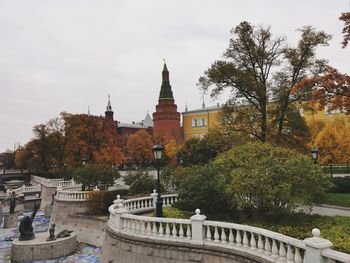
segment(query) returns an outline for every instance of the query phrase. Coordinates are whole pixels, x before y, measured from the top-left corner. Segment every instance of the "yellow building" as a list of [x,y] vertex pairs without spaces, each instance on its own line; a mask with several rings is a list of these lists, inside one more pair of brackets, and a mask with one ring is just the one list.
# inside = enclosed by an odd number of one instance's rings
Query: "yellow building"
[[188,111],[186,106],[186,111],[182,113],[183,121],[184,140],[186,141],[193,137],[197,137],[201,138],[208,133],[209,129],[219,126],[219,109],[220,109],[219,105],[212,107],[207,107],[203,104],[201,109],[192,110]]
[[350,121],[350,115],[347,115],[343,113],[339,110],[332,111],[329,107],[325,107],[325,109],[323,110],[313,110],[315,111],[307,110],[309,111],[300,110],[301,115],[305,118],[306,122],[309,123],[314,120],[326,122],[333,119],[334,118],[340,118]]

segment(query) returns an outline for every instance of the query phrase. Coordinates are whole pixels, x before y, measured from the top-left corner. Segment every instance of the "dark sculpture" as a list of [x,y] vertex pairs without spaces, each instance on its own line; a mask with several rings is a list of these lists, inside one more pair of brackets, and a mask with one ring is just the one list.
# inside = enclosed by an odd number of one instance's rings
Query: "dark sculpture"
[[16,192],[12,191],[10,199],[10,203],[9,212],[11,214],[15,213],[16,202],[16,198],[15,193]]
[[73,231],[65,229],[66,230],[63,230],[56,235],[56,238],[60,238],[69,237],[70,235]]
[[51,241],[56,239],[54,232],[55,234],[55,223],[52,223],[50,228],[49,229],[49,233],[50,235],[47,239],[47,241]]
[[54,193],[53,195],[52,193],[52,199],[50,205],[53,205],[54,203],[54,198],[57,193],[57,189]]
[[31,240],[35,238],[33,231],[32,223],[35,216],[38,210],[39,206],[40,205],[34,204],[34,210],[31,216],[26,216],[21,219],[19,227],[19,234],[20,232],[19,240],[22,241],[27,240]]

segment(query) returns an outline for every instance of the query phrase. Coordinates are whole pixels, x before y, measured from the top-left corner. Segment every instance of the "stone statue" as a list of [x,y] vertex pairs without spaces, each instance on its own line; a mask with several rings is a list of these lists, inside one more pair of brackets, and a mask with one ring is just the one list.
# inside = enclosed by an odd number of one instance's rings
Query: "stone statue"
[[47,239],[47,241],[51,241],[56,239],[54,232],[55,234],[55,223],[52,223],[49,229],[49,233],[50,235]]
[[73,231],[65,229],[66,230],[63,230],[56,235],[56,238],[60,238],[69,237],[70,235]]
[[39,206],[40,205],[35,204],[34,206],[34,210],[31,216],[26,216],[21,219],[19,227],[19,234],[20,232],[19,240],[22,241],[27,240],[31,240],[35,238],[33,231],[32,223],[35,216],[38,210]]
[[10,199],[10,203],[9,212],[10,214],[14,214],[15,212],[16,202],[16,198],[15,193],[16,192],[12,191]]
[[52,199],[50,205],[53,205],[54,203],[54,198],[57,193],[57,189],[54,193],[53,195],[52,193]]

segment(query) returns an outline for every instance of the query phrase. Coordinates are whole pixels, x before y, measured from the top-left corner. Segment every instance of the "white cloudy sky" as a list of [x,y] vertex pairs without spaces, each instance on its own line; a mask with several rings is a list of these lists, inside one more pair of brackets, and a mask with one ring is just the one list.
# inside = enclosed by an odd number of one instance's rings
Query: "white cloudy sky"
[[[227,47],[231,28],[246,20],[256,25],[270,25],[274,34],[287,36],[292,46],[298,38],[298,34],[295,30],[305,25],[311,25],[334,35],[330,46],[319,50],[319,56],[329,59],[330,63],[344,72],[350,73],[350,48],[340,49],[342,23],[338,19],[341,12],[350,11],[349,0],[296,0],[292,1],[274,0],[104,0],[0,0],[0,152],[12,148],[15,142],[23,144],[31,138],[33,125],[42,123],[64,111],[75,113],[86,113],[89,104],[92,114],[100,115],[104,113],[108,94],[110,94],[115,117],[122,122],[140,121],[149,110],[151,114],[155,109],[161,82],[162,59],[166,58],[176,103],[180,112],[184,111],[186,101],[190,110],[201,106],[200,92],[196,86],[198,79],[214,60],[220,58]],[[206,96],[206,105],[212,105],[217,103]]]

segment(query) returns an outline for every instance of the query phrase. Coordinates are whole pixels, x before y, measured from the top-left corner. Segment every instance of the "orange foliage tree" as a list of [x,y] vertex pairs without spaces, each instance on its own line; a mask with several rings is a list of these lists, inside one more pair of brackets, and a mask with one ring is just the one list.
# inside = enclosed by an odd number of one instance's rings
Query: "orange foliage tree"
[[335,119],[328,121],[321,130],[315,137],[313,143],[319,150],[319,163],[324,165],[329,164],[342,164],[350,162],[350,126],[348,122],[344,119],[335,118]]
[[144,167],[146,163],[151,161],[153,157],[152,149],[153,145],[152,137],[148,134],[146,130],[142,129],[137,132],[129,137],[128,139],[127,146],[127,150],[130,158],[134,160],[135,163],[141,163]]
[[293,94],[302,93],[311,93],[310,101],[315,105],[317,104],[319,109],[320,110],[324,109],[325,106],[330,107],[330,110],[340,110],[350,115],[350,76],[346,74],[342,74],[333,68],[328,68],[325,74],[312,78],[306,79],[294,85],[293,90]]
[[70,114],[64,114],[65,125],[66,143],[65,152],[66,160],[73,166],[78,166],[84,159],[90,163],[107,164],[119,166],[124,162],[124,157],[119,147],[117,146],[118,138],[115,125],[112,121],[103,117],[94,116],[83,114],[74,115]]

